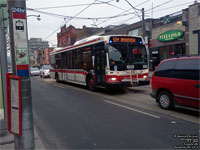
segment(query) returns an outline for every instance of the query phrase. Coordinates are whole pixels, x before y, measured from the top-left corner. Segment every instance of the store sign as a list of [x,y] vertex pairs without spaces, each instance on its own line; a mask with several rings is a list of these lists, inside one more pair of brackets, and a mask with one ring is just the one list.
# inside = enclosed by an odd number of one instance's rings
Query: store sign
[[177,30],[170,30],[172,31],[168,31],[163,33],[158,36],[158,40],[161,41],[165,42],[170,41],[172,41],[178,39],[183,35],[183,31]]

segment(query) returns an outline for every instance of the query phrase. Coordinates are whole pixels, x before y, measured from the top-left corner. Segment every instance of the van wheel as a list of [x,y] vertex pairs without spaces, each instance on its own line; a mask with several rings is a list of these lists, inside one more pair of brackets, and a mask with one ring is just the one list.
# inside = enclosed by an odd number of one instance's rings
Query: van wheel
[[173,97],[169,92],[165,91],[161,91],[158,96],[158,102],[161,108],[166,109],[173,109],[174,107],[173,101]]
[[95,91],[96,87],[94,79],[91,77],[87,80],[87,85],[89,90],[94,91]]

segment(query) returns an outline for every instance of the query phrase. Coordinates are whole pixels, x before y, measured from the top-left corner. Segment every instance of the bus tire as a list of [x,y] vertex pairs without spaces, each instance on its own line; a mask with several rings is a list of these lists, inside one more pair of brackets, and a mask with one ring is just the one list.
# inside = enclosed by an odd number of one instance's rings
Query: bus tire
[[56,74],[55,77],[57,83],[59,83],[60,82],[58,74]]
[[96,85],[94,79],[91,77],[89,77],[87,81],[87,86],[89,90],[94,91],[95,91],[96,87]]

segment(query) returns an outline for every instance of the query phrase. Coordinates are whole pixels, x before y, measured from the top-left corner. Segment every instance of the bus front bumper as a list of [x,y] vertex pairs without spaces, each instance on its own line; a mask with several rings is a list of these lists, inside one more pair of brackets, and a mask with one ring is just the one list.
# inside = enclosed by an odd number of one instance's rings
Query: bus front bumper
[[131,83],[130,81],[116,82],[107,82],[106,84],[109,86],[123,86],[121,87],[125,86],[129,87],[134,86],[142,86],[149,85],[150,84],[150,80],[143,80],[145,81],[133,82]]

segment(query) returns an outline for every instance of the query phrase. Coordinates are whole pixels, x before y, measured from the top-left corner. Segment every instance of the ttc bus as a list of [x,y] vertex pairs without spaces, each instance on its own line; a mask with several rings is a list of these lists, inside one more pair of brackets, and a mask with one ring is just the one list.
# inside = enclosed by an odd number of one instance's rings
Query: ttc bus
[[108,35],[110,36],[95,36],[84,39],[75,43],[74,45],[63,48],[58,48],[50,53],[50,77],[56,79],[57,82],[64,81],[84,85],[88,87],[88,89],[93,90],[98,86],[109,87],[115,87],[145,85],[149,84],[148,72],[149,74],[147,56],[147,51],[142,38],[138,36]]

